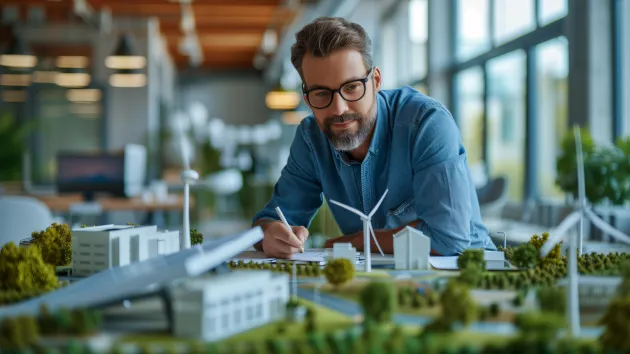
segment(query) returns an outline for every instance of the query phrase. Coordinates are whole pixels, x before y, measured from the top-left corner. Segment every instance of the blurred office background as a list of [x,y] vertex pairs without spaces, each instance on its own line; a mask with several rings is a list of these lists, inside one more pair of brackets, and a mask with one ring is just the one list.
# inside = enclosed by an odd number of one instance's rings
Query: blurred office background
[[[150,223],[172,229],[181,228],[184,154],[201,177],[191,191],[191,224],[210,238],[249,228],[252,216],[265,204],[286,161],[297,123],[310,113],[301,100],[299,77],[289,62],[295,31],[318,16],[343,16],[364,26],[373,40],[375,64],[382,69],[385,89],[408,85],[443,102],[452,112],[460,128],[486,222],[492,231],[504,231],[516,242],[557,225],[572,208],[575,174],[572,163],[571,126],[581,125],[596,149],[587,155],[587,190],[596,211],[622,230],[630,232],[630,149],[623,139],[630,134],[630,0],[191,0],[0,0],[0,178],[5,210],[9,209],[32,230],[52,220],[73,224]],[[332,217],[325,204],[311,225],[311,233],[330,237],[339,235]],[[590,239],[607,241],[608,237],[592,229]],[[82,177],[99,173],[100,179],[80,182]]]

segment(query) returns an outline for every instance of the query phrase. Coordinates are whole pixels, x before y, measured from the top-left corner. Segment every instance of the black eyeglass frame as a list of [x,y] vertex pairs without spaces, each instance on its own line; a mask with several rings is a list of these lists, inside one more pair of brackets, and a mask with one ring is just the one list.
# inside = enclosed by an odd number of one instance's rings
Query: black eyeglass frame
[[[335,93],[339,93],[339,96],[348,102],[355,102],[360,100],[366,95],[367,89],[366,85],[369,80],[371,75],[373,72],[373,68],[368,70],[367,75],[362,79],[348,80],[350,81],[345,82],[337,89],[321,88],[317,88],[308,90],[305,83],[302,83],[302,88],[303,94],[311,107],[317,109],[324,109],[329,107],[332,103],[334,99]],[[326,106],[320,107],[313,106],[310,101],[309,97],[309,93],[318,90],[322,90],[327,91],[331,93],[331,98],[329,102]],[[341,91],[342,88],[347,85],[354,82],[361,83],[364,89],[362,95],[358,98],[353,100],[349,100],[344,97]]]

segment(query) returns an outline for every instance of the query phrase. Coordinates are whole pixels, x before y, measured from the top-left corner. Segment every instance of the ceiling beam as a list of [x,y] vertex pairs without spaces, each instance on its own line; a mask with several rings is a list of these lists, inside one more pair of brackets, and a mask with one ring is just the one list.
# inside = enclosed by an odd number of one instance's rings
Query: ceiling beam
[[[139,4],[134,1],[129,1],[125,3],[117,3],[105,2],[93,5],[96,9],[105,8],[109,8],[113,14],[122,15],[161,16],[168,17],[175,16],[179,16],[181,12],[181,4],[164,2],[152,5]],[[223,5],[198,5],[193,3],[193,10],[196,16],[227,17],[273,17],[276,6],[265,6],[255,5],[245,6],[233,5],[229,6]]]
[[[197,38],[201,47],[220,47],[225,48],[238,47],[257,47],[260,45],[262,38],[262,33],[236,34],[217,34],[197,33]],[[178,34],[173,35],[167,34],[164,36],[168,43],[173,43],[173,45],[178,45],[180,40],[182,40],[184,37]]]

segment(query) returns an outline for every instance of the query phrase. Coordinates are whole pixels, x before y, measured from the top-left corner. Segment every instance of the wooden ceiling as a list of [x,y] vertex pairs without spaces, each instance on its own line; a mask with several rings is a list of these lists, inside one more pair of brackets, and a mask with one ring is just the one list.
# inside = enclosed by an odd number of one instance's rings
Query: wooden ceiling
[[[214,69],[250,69],[254,67],[254,59],[259,51],[265,31],[269,28],[274,28],[280,39],[304,4],[313,2],[317,0],[303,0],[293,1],[297,6],[285,6],[286,0],[192,0],[191,6],[195,24],[194,30],[204,59],[200,67]],[[184,33],[181,28],[182,14],[182,6],[178,0],[85,0],[96,11],[103,9],[109,10],[114,18],[119,17],[158,18],[160,26],[160,30],[167,43],[169,53],[178,67],[183,68],[189,66],[189,57],[180,53],[180,43],[184,38]],[[17,5],[20,11],[20,17],[25,20],[29,8],[37,6],[45,9],[46,21],[52,23],[66,23],[77,19],[72,17],[73,0],[0,0],[0,6]],[[0,33],[5,33],[1,28]]]

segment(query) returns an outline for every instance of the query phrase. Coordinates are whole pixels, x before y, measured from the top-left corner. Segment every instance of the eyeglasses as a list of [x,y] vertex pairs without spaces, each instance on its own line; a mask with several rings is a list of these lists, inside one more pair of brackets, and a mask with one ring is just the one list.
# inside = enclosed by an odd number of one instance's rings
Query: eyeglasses
[[363,98],[366,92],[366,85],[372,73],[372,69],[370,69],[365,78],[356,80],[349,81],[341,85],[339,89],[318,88],[311,90],[307,90],[305,84],[303,84],[303,92],[309,104],[312,108],[321,109],[327,108],[332,103],[335,93],[338,93],[345,100],[349,102],[354,102]]

